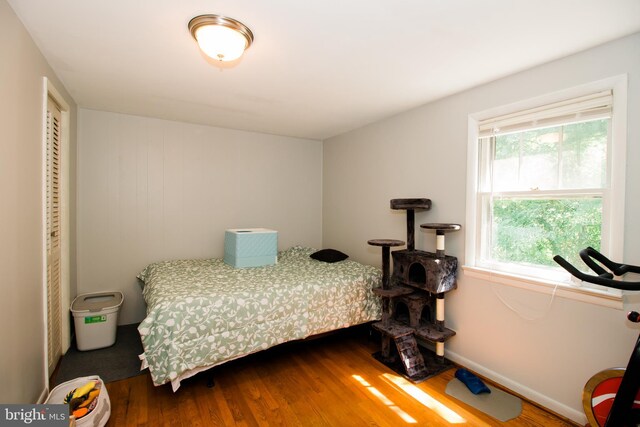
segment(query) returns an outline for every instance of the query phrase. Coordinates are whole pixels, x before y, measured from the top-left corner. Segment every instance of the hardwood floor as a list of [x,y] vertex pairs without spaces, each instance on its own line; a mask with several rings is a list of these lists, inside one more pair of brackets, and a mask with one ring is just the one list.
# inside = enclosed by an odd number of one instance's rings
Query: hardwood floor
[[[309,341],[287,344],[214,368],[215,388],[206,388],[206,372],[185,381],[176,393],[172,393],[170,386],[154,387],[148,374],[106,384],[113,409],[107,426],[269,426],[277,425],[294,426],[391,426],[412,425],[447,426],[454,423],[472,426],[568,426],[573,425],[529,403],[523,401],[523,412],[518,418],[502,423],[445,394],[445,387],[453,377],[455,368],[417,385],[410,384],[406,390],[392,381],[400,378],[370,355],[379,348],[376,342],[366,338],[366,332],[360,329],[358,334],[344,333]],[[416,391],[426,399],[427,407],[409,394]]]

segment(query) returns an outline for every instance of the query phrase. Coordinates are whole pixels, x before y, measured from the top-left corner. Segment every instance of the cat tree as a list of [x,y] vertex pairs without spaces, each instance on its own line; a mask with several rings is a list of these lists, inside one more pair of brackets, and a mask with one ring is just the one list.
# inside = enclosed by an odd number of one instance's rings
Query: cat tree
[[[390,209],[407,211],[407,249],[390,252],[390,248],[404,245],[404,241],[387,239],[376,239],[367,241],[370,245],[382,247],[382,264],[383,270],[382,287],[372,290],[383,299],[382,321],[372,324],[382,335],[382,347],[380,352],[375,353],[374,357],[415,382],[420,382],[449,368],[451,364],[444,356],[444,343],[456,333],[444,325],[444,295],[457,287],[456,282],[457,258],[445,254],[445,233],[460,230],[460,224],[427,223],[419,226],[423,229],[436,231],[436,252],[433,253],[415,249],[414,236],[415,210],[428,210],[432,207],[430,199],[391,199]],[[435,345],[435,354],[418,346],[418,339],[426,341]],[[393,256],[393,272],[390,276],[389,256]],[[393,350],[392,339],[397,351]]]

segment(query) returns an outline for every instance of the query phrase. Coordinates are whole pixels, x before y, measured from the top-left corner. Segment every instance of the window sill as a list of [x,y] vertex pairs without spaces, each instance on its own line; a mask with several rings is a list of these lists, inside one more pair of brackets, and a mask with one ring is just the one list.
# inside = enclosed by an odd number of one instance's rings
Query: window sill
[[621,310],[624,310],[625,294],[623,291],[612,289],[611,290],[594,288],[586,285],[575,284],[541,279],[472,266],[462,266],[464,274],[470,277],[523,289],[547,294],[551,294],[555,293],[556,296],[583,302]]

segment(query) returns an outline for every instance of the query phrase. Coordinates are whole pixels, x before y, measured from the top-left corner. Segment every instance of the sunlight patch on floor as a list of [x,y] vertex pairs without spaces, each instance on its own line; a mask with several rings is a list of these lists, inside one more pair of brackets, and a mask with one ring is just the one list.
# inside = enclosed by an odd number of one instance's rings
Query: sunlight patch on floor
[[399,376],[390,374],[382,374],[382,377],[396,386],[422,404],[435,412],[449,423],[456,424],[466,423],[466,419],[462,417],[451,409],[405,379]]
[[376,388],[374,387],[360,376],[358,375],[351,375],[357,381],[384,404],[388,407],[407,423],[418,423],[415,419],[401,409],[392,401],[388,398]]

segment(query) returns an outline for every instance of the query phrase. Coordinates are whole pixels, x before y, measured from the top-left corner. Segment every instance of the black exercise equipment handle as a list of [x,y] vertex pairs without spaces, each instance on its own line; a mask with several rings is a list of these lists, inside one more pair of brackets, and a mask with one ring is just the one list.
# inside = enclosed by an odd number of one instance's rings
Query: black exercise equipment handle
[[[610,260],[593,248],[589,247],[580,251],[580,257],[597,275],[583,273],[559,255],[554,256],[554,261],[574,276],[583,281],[607,287],[624,290],[635,291],[640,291],[640,281],[623,281],[614,279],[612,275],[620,276],[629,272],[640,273],[640,267],[636,266],[616,263]],[[593,258],[609,269],[612,273],[608,272],[595,262]]]
[[[592,247],[588,247],[580,251],[580,256],[585,263],[600,275],[606,272],[595,263],[591,258],[595,259],[606,267],[617,276],[621,276],[626,273],[631,272],[636,273],[640,273],[640,267],[636,266],[616,263],[610,260]],[[596,268],[593,267],[595,264]]]
[[[604,258],[601,254],[590,247],[587,247],[579,252],[579,255],[585,264],[599,276],[609,279],[613,279],[615,275],[605,270],[597,263],[593,261],[592,257],[596,259],[612,271],[614,270],[615,266],[613,268],[605,263],[602,258],[606,259],[608,262],[608,259]],[[616,273],[617,276],[622,274]]]

